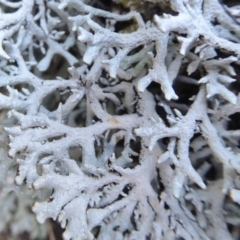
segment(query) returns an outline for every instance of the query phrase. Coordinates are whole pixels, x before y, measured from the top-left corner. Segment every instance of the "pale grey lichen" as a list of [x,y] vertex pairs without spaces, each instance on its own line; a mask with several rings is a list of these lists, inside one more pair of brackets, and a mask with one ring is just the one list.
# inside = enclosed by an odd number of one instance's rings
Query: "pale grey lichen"
[[[146,22],[138,12],[111,12],[111,7],[103,11],[101,2],[74,0],[50,1],[36,0],[16,2],[0,0],[3,5],[0,20],[0,106],[3,111],[1,145],[0,177],[2,181],[0,203],[6,214],[0,216],[0,231],[9,226],[13,234],[20,234],[23,228],[33,238],[45,236],[45,231],[41,236],[31,214],[24,213],[27,207],[34,202],[32,209],[39,223],[43,223],[50,218],[59,222],[64,229],[63,238],[67,240],[107,239],[172,239],[239,239],[240,209],[240,151],[239,147],[240,135],[239,123],[240,101],[238,71],[240,48],[239,6],[228,7],[216,0],[184,0],[152,1],[173,10],[166,13],[153,15],[153,22]],[[132,32],[121,31],[126,22],[134,25]],[[15,182],[18,187],[7,181],[17,168]],[[28,201],[29,195],[40,192],[43,198],[36,197]],[[16,195],[22,188],[25,195]],[[16,211],[15,201],[19,201],[19,207]],[[29,229],[29,220],[33,225],[33,230]],[[16,221],[20,215],[25,221]],[[6,134],[9,139],[8,148],[6,144]],[[8,120],[4,113],[8,109]],[[13,189],[15,194],[9,193]]]

